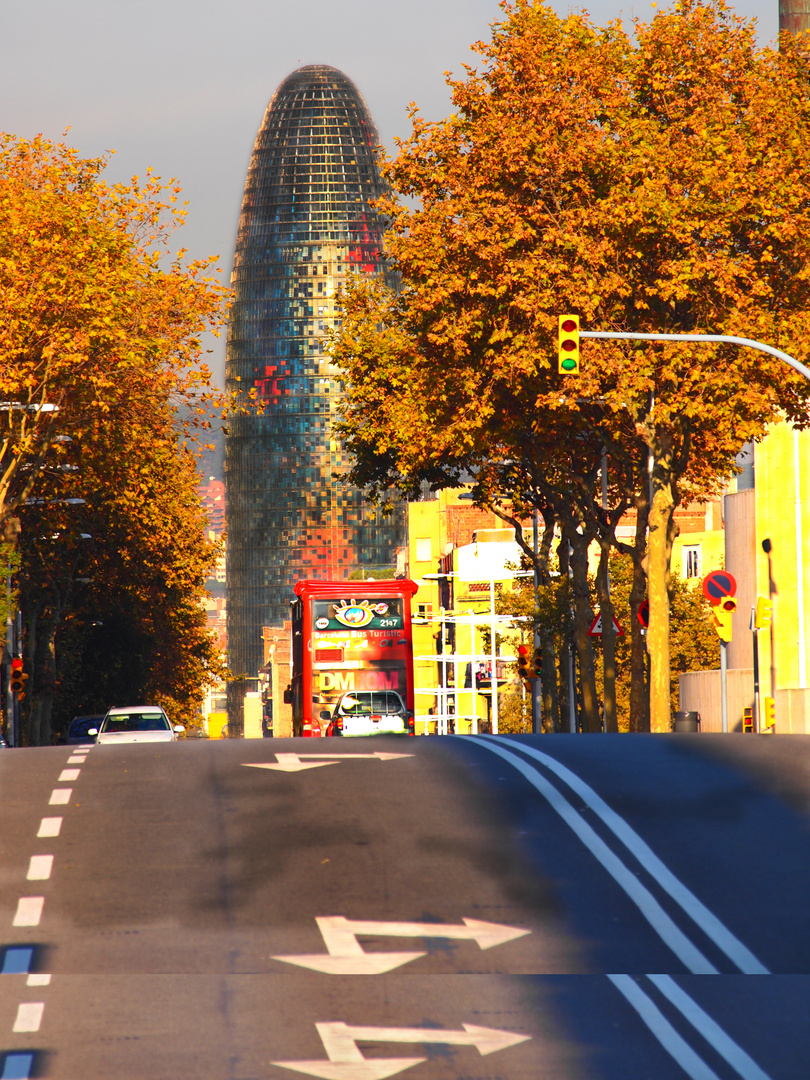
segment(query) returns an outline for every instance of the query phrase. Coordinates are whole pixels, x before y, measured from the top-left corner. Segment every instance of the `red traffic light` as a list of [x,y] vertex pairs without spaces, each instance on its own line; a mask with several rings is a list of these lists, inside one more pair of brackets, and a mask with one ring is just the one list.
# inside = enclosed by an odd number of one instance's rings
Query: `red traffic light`
[[18,657],[14,657],[11,662],[11,666],[12,674],[23,670],[23,660]]
[[519,656],[527,656],[529,651],[526,645],[520,645],[517,650]]

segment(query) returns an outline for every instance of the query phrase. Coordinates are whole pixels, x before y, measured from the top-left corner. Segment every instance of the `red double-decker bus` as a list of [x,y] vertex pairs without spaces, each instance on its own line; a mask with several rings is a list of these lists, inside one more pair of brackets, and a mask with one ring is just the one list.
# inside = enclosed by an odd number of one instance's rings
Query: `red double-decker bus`
[[294,589],[298,599],[293,606],[293,677],[292,681],[293,735],[314,737],[324,735],[414,734],[413,654],[411,624],[411,598],[419,587],[410,579],[355,582],[299,581]]

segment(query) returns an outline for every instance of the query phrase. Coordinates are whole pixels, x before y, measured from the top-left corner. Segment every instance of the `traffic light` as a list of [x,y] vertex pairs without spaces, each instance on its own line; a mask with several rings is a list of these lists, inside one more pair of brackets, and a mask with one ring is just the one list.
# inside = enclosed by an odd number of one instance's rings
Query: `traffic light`
[[743,712],[742,729],[743,733],[753,733],[754,727],[753,707],[744,707]]
[[771,697],[764,697],[763,700],[764,726],[766,729],[774,727],[775,723],[775,700]]
[[538,646],[534,651],[534,667],[535,677],[538,677],[542,669],[542,650]]
[[721,640],[727,643],[732,640],[732,616],[737,607],[737,602],[733,597],[726,596],[713,608],[714,622],[714,626],[717,633]]
[[28,679],[28,675],[23,670],[23,659],[16,657],[11,660],[10,687],[12,692],[17,694],[21,700],[25,695],[25,684]]
[[519,645],[517,651],[518,655],[517,660],[518,674],[521,679],[528,682],[533,679],[537,678],[537,673],[530,660],[529,649],[527,645]]
[[580,358],[579,353],[579,315],[561,315],[558,321],[558,373],[568,375],[575,375],[579,373]]
[[529,652],[528,647],[524,645],[519,645],[517,651],[518,655],[517,660],[518,675],[523,681],[528,681],[529,677]]
[[755,613],[754,626],[755,629],[763,629],[768,628],[771,624],[773,616],[773,605],[770,598],[759,596],[757,600]]

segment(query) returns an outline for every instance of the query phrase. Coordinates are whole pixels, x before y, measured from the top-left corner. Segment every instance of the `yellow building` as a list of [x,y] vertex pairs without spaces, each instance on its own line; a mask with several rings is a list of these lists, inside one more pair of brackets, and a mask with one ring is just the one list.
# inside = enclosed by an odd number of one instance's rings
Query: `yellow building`
[[[810,732],[810,701],[808,697],[808,646],[806,630],[810,616],[810,583],[806,580],[810,559],[810,433],[795,430],[790,424],[782,423],[771,426],[765,438],[754,446],[733,491],[724,500],[725,534],[725,566],[737,581],[737,609],[732,622],[733,641],[728,645],[729,687],[729,730],[740,730],[742,710],[754,705],[753,634],[750,628],[751,614],[759,596],[771,599],[773,606],[773,625],[758,632],[760,697],[774,697],[776,708],[775,732]],[[719,729],[719,675],[715,672],[688,676],[688,688],[682,679],[681,708],[698,708],[709,715],[703,730]],[[713,678],[709,697],[702,685]],[[763,541],[771,552],[763,550]]]
[[[519,564],[520,554],[511,529],[505,529],[495,514],[473,507],[466,488],[439,491],[435,498],[408,505],[408,556],[406,574],[420,586],[414,601],[413,641],[414,645],[416,734],[430,734],[453,728],[460,734],[484,728],[491,712],[491,653],[485,655],[481,629],[491,624],[491,595],[493,582],[496,593],[511,587],[513,571],[508,564]],[[478,693],[473,692],[471,684],[474,663]],[[506,661],[500,665],[500,674],[512,673]],[[514,655],[508,647],[501,653]]]
[[712,502],[681,508],[675,513],[679,528],[679,534],[674,541],[671,562],[672,573],[677,574],[685,581],[701,584],[704,577],[713,571],[723,569],[725,561],[725,536],[720,499]]

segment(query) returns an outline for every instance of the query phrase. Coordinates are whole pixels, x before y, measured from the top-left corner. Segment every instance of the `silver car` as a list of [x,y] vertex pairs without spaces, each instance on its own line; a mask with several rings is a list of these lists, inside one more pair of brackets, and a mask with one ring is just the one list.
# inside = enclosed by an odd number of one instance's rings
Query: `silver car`
[[[166,713],[158,706],[132,706],[112,708],[108,711],[97,730],[97,744],[114,744],[144,742],[165,742],[176,741],[177,735],[183,733],[185,729],[180,725],[172,726]],[[96,729],[90,728],[87,735],[96,734]]]

